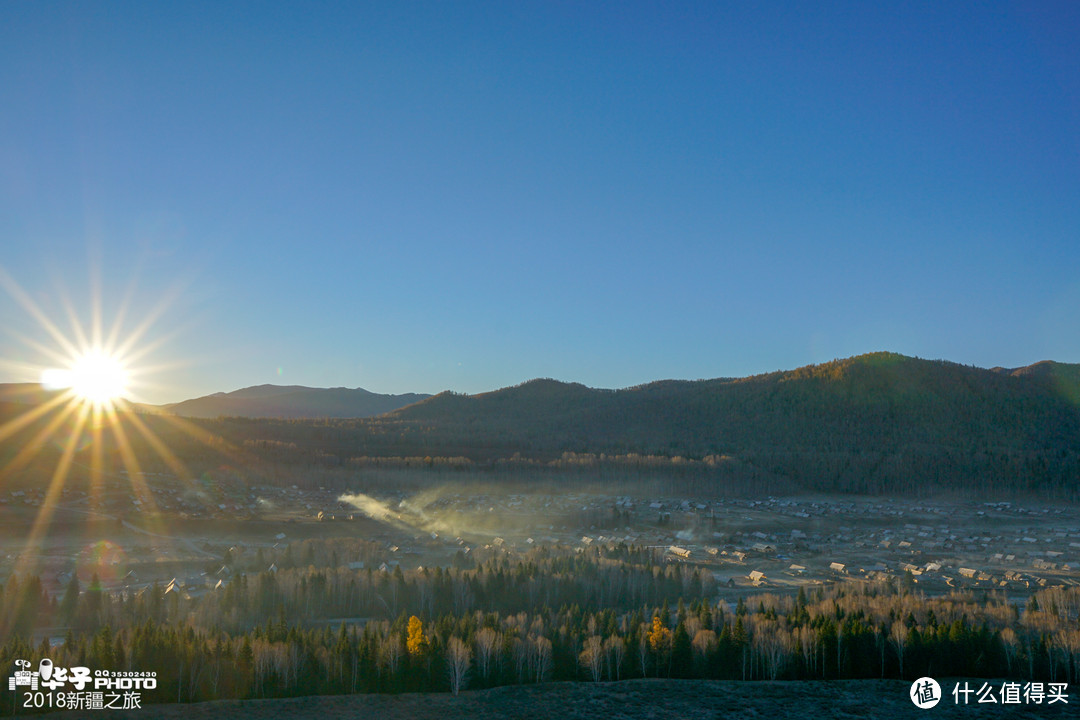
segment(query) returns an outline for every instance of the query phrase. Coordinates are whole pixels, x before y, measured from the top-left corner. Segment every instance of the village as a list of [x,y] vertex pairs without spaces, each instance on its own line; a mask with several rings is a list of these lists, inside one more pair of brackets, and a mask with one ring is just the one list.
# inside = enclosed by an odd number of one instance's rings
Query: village
[[502,556],[512,560],[542,546],[583,553],[624,545],[650,548],[657,563],[686,563],[712,575],[718,594],[795,592],[800,587],[863,580],[892,580],[932,596],[961,590],[1021,597],[1039,589],[1080,584],[1080,509],[1069,505],[827,496],[744,498],[692,498],[600,493],[595,488],[578,492],[493,492],[491,487],[468,488],[447,484],[419,491],[364,494],[321,488],[190,481],[179,487],[169,474],[146,474],[136,480],[115,477],[95,493],[64,489],[48,514],[52,529],[30,548],[24,531],[46,507],[46,492],[32,489],[0,493],[0,512],[6,520],[0,557],[0,574],[34,566],[48,589],[59,593],[75,572],[84,581],[96,573],[106,590],[136,592],[156,582],[171,591],[199,594],[228,583],[236,572],[276,571],[275,559],[292,544],[319,537],[363,541],[363,556],[337,558],[338,565],[377,571],[450,565],[464,557],[473,562]]

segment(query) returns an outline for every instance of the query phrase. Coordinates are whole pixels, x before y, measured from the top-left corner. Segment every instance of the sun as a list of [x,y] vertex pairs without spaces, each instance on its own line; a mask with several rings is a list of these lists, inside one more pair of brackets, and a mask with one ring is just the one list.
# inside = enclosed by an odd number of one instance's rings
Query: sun
[[127,391],[128,371],[120,359],[101,351],[91,351],[77,358],[71,367],[72,382],[71,387],[75,394],[86,401],[98,404],[110,403],[123,398]]
[[[37,326],[27,335],[7,315],[0,322],[0,375],[13,374],[18,384],[0,394],[4,407],[0,417],[0,489],[31,487],[44,491],[31,525],[9,574],[24,578],[41,571],[54,555],[49,533],[60,531],[53,518],[61,512],[66,527],[77,517],[121,519],[139,511],[152,536],[170,537],[155,498],[155,484],[167,476],[166,486],[189,482],[194,475],[170,442],[173,438],[185,449],[193,442],[226,453],[238,467],[249,461],[242,451],[216,437],[200,425],[147,406],[139,396],[141,388],[153,387],[146,378],[186,363],[179,360],[146,364],[179,331],[162,328],[161,320],[178,291],[170,292],[141,319],[128,320],[128,311],[136,296],[134,283],[109,324],[103,319],[101,288],[107,285],[91,273],[91,298],[77,309],[60,286],[55,300],[70,326],[64,329],[0,266],[0,291],[6,291]],[[9,593],[0,599],[0,619],[17,615],[19,598]],[[133,504],[118,512],[112,505],[126,485]],[[5,338],[10,335],[26,347],[10,353]],[[66,497],[71,488],[78,488],[83,498]],[[87,535],[99,534],[97,523],[86,528]],[[154,472],[143,472],[147,462]]]
[[66,369],[50,369],[42,373],[42,384],[49,389],[69,389],[78,399],[96,406],[111,405],[123,399],[128,389],[129,375],[128,369],[120,358],[101,349],[92,349],[79,354]]

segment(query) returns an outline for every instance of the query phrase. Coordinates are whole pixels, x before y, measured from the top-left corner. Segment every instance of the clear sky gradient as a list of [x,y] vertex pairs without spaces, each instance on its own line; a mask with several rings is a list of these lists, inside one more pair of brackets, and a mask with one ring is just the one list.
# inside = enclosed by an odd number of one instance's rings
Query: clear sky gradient
[[33,380],[57,342],[14,296],[20,290],[69,336],[65,297],[80,325],[89,328],[97,300],[104,323],[126,337],[147,319],[136,397],[157,403],[262,383],[361,387],[380,392],[484,391],[542,376],[617,388],[657,379],[742,376],[882,349],[988,367],[1080,358],[1080,3],[642,3],[634,2],[370,3],[6,3],[0,7],[0,265],[11,280],[0,294],[0,381]]

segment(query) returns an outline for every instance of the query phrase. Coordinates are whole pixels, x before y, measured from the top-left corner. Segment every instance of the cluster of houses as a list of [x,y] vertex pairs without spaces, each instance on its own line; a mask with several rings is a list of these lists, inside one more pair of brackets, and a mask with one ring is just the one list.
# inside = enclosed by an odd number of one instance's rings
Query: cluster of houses
[[43,494],[41,490],[35,489],[23,490],[12,491],[6,494],[0,494],[0,505],[20,505],[39,506],[43,499]]
[[[672,562],[692,562],[712,567],[720,585],[770,586],[794,582],[839,580],[845,577],[879,579],[908,578],[930,590],[954,587],[1025,588],[1080,584],[1080,524],[1063,508],[1030,508],[1005,503],[930,505],[924,503],[785,500],[770,498],[762,500],[691,503],[687,501],[652,501],[645,506],[654,513],[672,513],[671,525],[693,527],[694,533],[675,533],[670,540],[693,538],[699,542],[671,542],[664,555]],[[704,504],[707,515],[693,513]]]

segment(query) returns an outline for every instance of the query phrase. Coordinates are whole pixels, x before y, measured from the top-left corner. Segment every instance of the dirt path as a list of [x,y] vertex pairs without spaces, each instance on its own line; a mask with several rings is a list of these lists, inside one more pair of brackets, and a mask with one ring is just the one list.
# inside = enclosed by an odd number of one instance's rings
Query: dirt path
[[131,530],[157,538],[169,540],[185,544],[191,550],[197,554],[199,554],[217,559],[221,559],[218,555],[202,549],[197,546],[193,540],[181,537],[165,535],[152,532],[139,527],[123,519],[121,522],[123,526]]
[[156,538],[184,544],[193,552],[199,555],[220,559],[218,555],[199,548],[194,541],[188,538],[167,535],[151,532],[117,516],[97,510],[79,508],[69,505],[58,505],[57,509],[73,513],[77,513],[113,521],[119,520],[124,527],[134,532]]

